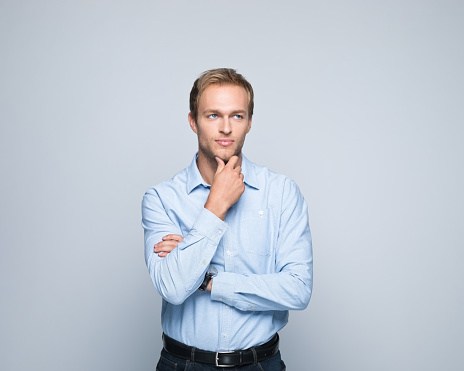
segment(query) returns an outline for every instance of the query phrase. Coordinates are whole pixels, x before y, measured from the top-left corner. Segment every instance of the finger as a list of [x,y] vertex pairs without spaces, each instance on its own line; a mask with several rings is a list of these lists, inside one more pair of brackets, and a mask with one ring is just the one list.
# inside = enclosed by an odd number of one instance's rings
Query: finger
[[241,172],[240,177],[240,178],[243,182],[244,179],[244,176]]
[[178,245],[177,241],[171,240],[167,241],[163,241],[154,245],[154,248],[160,250],[167,249],[171,249],[177,246]]
[[170,240],[169,241],[165,241],[158,243],[154,245],[154,252],[158,253],[163,251],[170,252],[176,247],[177,247],[178,243],[176,241]]
[[155,249],[154,252],[155,253],[157,254],[164,253],[168,254],[174,250],[174,248],[170,249]]
[[163,241],[172,240],[176,240],[174,241],[180,242],[184,239],[183,238],[181,235],[173,234],[168,234],[162,238]]
[[169,254],[165,252],[162,252],[157,254],[159,255],[157,256],[161,257],[165,257]]
[[241,173],[241,166],[238,166],[234,168],[233,171],[236,173]]
[[224,169],[225,165],[224,161],[218,157],[216,155],[216,160],[218,164],[217,171],[216,169],[216,174],[221,172]]
[[236,156],[232,156],[229,160],[226,166],[233,168],[235,168],[236,163],[237,165],[238,160],[238,156],[234,155]]

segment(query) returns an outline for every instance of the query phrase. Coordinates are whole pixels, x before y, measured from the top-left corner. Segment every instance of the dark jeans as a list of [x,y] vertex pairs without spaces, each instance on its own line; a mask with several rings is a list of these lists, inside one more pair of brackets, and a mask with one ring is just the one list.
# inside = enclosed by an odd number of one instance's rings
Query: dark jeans
[[172,355],[163,349],[161,353],[161,356],[156,368],[157,371],[186,371],[219,370],[226,371],[230,370],[251,371],[285,371],[286,367],[283,361],[281,360],[280,351],[272,357],[264,361],[252,364],[234,367],[216,367],[212,365],[201,363],[194,363]]

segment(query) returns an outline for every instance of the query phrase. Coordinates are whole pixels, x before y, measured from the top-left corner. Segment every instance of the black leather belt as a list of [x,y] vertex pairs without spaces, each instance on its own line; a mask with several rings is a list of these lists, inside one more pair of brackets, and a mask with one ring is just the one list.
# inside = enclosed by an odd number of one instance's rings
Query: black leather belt
[[277,333],[274,337],[266,343],[259,346],[243,350],[239,350],[227,352],[215,352],[202,350],[186,345],[171,338],[164,334],[163,335],[163,344],[165,350],[175,356],[194,362],[204,363],[214,365],[217,367],[233,367],[247,364],[251,364],[265,360],[273,356],[278,352],[279,346],[279,337]]

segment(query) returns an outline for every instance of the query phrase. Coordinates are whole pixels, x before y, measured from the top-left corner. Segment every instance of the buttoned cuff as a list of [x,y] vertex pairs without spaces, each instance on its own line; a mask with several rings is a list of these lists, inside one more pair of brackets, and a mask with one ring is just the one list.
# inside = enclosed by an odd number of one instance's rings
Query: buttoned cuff
[[211,295],[211,300],[218,301],[222,302],[228,305],[232,306],[234,305],[235,287],[235,280],[236,276],[234,273],[226,272],[220,272],[217,276],[213,278],[213,281]]
[[221,239],[224,234],[229,228],[227,223],[223,221],[210,211],[204,208],[203,209],[194,224],[192,228],[194,230],[200,234],[206,237],[210,240],[217,245]]

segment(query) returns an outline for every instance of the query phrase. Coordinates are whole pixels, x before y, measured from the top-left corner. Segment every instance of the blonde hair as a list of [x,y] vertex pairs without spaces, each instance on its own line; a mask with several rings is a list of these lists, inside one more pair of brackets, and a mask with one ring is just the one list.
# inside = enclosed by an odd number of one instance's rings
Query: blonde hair
[[191,90],[189,102],[191,116],[197,120],[199,100],[202,94],[207,87],[212,84],[225,85],[234,85],[243,87],[246,91],[248,95],[248,113],[250,118],[252,118],[254,106],[254,93],[251,84],[240,74],[236,72],[236,70],[229,68],[217,68],[219,69],[214,69],[203,72],[195,81]]

